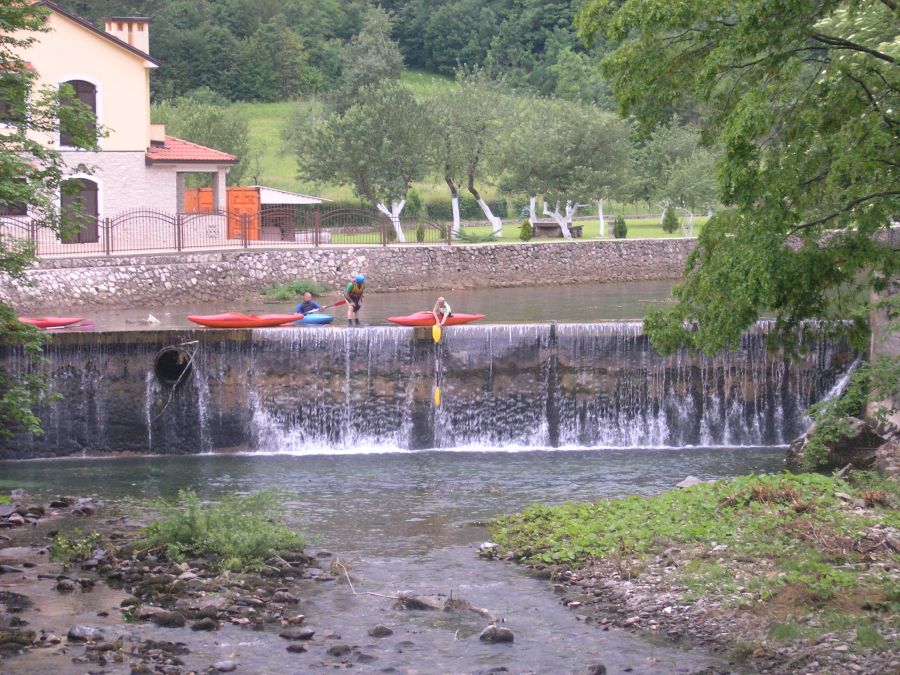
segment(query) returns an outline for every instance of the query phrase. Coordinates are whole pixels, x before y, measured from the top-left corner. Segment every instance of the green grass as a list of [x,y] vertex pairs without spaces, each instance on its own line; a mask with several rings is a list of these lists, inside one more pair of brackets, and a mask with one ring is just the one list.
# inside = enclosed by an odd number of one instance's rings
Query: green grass
[[315,296],[324,293],[328,288],[325,284],[319,283],[309,279],[304,278],[283,284],[267,287],[262,291],[262,295],[268,300],[283,302],[299,300],[306,292],[310,292]]
[[[646,219],[626,219],[628,230],[628,239],[664,238],[679,238],[683,236],[680,231],[670,234],[663,231],[658,218]],[[599,237],[599,219],[595,220],[577,220],[574,224],[583,226],[582,239],[595,239]],[[519,241],[519,222],[504,224],[502,229],[503,235],[502,241]],[[490,234],[492,230],[489,225],[466,227],[465,231],[474,235],[485,235]],[[704,216],[694,218],[694,236],[698,236],[708,218]],[[532,238],[531,242],[554,241],[564,241],[560,238]],[[611,227],[607,227],[605,239],[613,239],[611,232]]]
[[[684,586],[694,597],[711,596],[730,606],[746,605],[746,599],[736,590],[739,585],[765,605],[771,602],[774,607],[786,605],[799,614],[838,609],[845,616],[865,616],[868,611],[900,611],[900,598],[894,573],[881,566],[863,564],[866,557],[853,547],[867,529],[877,525],[897,527],[899,488],[891,482],[865,474],[858,485],[818,474],[750,476],[673,491],[649,498],[635,496],[586,504],[535,505],[518,514],[497,519],[491,526],[492,540],[525,562],[575,565],[593,559],[619,560],[636,558],[649,560],[672,545],[696,553],[678,572],[675,582]],[[841,492],[862,497],[866,490],[883,490],[888,506],[876,506],[861,514],[847,508],[834,493]],[[727,546],[727,558],[706,555],[713,542]],[[734,577],[737,569],[743,578]]]

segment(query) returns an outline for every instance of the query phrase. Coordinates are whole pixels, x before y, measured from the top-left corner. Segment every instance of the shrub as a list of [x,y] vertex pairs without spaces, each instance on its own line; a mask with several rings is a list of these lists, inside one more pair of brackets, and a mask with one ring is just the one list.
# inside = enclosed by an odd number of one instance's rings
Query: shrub
[[680,226],[679,220],[672,207],[666,209],[661,226],[665,232],[671,234],[675,232]]
[[63,563],[64,568],[73,563],[79,564],[89,559],[97,548],[101,545],[103,538],[101,534],[97,532],[84,533],[79,529],[75,529],[69,537],[59,532],[55,536],[49,550],[49,558]]
[[497,240],[493,233],[479,234],[466,232],[465,229],[461,229],[459,232],[454,234],[454,238],[464,243],[486,243],[493,242]]
[[527,218],[521,222],[519,233],[519,239],[522,241],[528,241],[532,238],[533,234],[532,226]]
[[619,239],[623,239],[627,237],[627,225],[624,216],[620,215],[615,218],[613,229],[613,237]]
[[259,568],[266,559],[274,555],[300,549],[303,543],[301,538],[283,524],[284,509],[276,495],[269,491],[247,496],[229,495],[217,504],[203,504],[195,491],[179,491],[177,503],[162,506],[163,518],[145,528],[142,545],[162,548],[171,560],[180,561],[190,557],[206,557],[219,569],[248,570]]
[[425,229],[423,223],[419,222],[417,225],[415,232],[415,237],[417,242],[420,243],[424,242],[425,238]]
[[304,293],[309,292],[315,295],[321,294],[327,290],[327,286],[309,279],[303,278],[294,281],[279,285],[265,288],[262,293],[265,298],[276,301],[291,301],[302,297]]
[[[429,219],[441,222],[452,222],[452,204],[450,199],[433,198],[424,204],[424,210]],[[459,199],[460,219],[465,220],[484,220],[484,215],[476,200],[470,194],[462,194]],[[493,200],[487,203],[496,217],[506,218],[509,212],[507,201],[503,199]]]
[[415,188],[412,188],[408,191],[405,209],[410,215],[418,215],[422,213],[424,205],[421,195]]

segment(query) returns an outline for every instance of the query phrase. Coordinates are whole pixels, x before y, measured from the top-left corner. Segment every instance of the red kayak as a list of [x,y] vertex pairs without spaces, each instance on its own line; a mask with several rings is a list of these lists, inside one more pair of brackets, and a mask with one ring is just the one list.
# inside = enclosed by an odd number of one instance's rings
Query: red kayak
[[18,321],[33,325],[40,328],[48,328],[69,326],[83,321],[83,317],[18,317]]
[[203,326],[214,328],[251,328],[274,327],[303,319],[304,314],[263,314],[257,315],[232,312],[212,315],[191,315],[187,317],[190,321]]
[[[434,315],[429,311],[420,311],[418,312],[404,316],[388,317],[388,321],[405,326],[431,326],[435,324]],[[458,325],[484,318],[486,314],[473,314],[453,313],[443,325]]]

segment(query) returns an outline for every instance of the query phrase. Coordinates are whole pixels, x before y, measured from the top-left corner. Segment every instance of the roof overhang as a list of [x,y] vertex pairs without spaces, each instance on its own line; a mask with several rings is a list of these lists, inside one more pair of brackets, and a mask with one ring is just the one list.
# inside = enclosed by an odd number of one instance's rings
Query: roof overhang
[[254,186],[259,192],[261,205],[298,205],[319,204],[330,201],[323,198],[296,193],[263,186]]

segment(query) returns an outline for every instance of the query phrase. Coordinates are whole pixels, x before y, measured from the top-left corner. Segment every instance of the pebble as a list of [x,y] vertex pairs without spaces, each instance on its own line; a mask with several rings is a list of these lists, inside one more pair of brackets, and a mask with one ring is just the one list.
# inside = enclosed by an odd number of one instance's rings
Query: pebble
[[379,624],[368,630],[368,635],[372,637],[381,638],[389,636],[393,634],[393,630],[381,624]]
[[228,660],[223,660],[213,664],[214,669],[220,672],[231,672],[237,669],[237,665],[234,661]]

